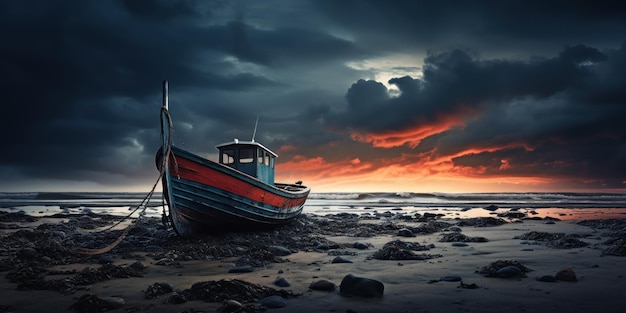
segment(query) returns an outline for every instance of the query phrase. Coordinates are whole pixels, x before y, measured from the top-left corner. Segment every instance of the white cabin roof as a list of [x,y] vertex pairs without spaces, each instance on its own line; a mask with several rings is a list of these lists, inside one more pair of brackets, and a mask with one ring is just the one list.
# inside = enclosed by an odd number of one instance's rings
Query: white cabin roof
[[263,150],[268,152],[274,156],[274,157],[278,157],[278,155],[271,150],[259,143],[254,141],[243,141],[236,139],[232,140],[234,141],[219,144],[215,147],[220,150],[227,147],[234,146],[254,146],[263,149]]

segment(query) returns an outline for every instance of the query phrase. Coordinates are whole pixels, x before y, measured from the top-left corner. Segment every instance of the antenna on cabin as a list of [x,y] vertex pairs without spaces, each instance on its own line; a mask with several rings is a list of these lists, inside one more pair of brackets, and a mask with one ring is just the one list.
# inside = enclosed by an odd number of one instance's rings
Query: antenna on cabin
[[252,137],[252,140],[250,141],[254,142],[257,129],[259,119],[259,115],[257,115],[257,116],[254,129]]

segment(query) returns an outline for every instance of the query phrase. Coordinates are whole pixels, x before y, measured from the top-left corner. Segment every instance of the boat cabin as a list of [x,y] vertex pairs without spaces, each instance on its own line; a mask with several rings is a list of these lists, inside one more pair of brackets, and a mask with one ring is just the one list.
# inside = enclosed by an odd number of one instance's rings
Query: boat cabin
[[240,141],[236,139],[233,141],[215,146],[219,151],[219,163],[226,165],[256,178],[270,185],[274,185],[274,171],[276,154],[259,143],[252,141]]

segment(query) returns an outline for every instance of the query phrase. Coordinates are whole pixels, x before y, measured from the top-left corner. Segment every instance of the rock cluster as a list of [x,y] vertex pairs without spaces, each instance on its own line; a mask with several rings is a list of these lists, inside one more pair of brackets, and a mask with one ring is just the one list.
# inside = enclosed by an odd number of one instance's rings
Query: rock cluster
[[518,279],[526,277],[526,273],[533,271],[515,260],[499,260],[484,267],[477,271],[477,273],[482,274],[487,277],[510,278],[516,278]]
[[548,246],[555,248],[564,249],[569,249],[585,247],[589,245],[588,243],[581,240],[579,235],[575,234],[553,233],[532,231],[519,236],[513,239],[530,240],[543,243]]
[[418,243],[395,240],[385,244],[382,249],[375,252],[371,257],[372,259],[387,260],[423,260],[441,257],[441,254],[415,254],[414,251],[427,251],[434,247],[434,245],[421,245]]

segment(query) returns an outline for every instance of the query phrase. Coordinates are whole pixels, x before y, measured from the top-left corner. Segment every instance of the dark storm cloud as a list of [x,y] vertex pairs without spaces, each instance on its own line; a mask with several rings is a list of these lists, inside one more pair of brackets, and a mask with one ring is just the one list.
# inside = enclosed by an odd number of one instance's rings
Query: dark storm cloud
[[506,51],[515,53],[533,51],[533,53],[552,52],[566,44],[576,44],[584,37],[587,44],[603,45],[626,33],[626,10],[611,1],[525,1],[521,0],[507,1],[490,0],[486,1],[367,1],[353,0],[341,1],[323,0],[315,2],[326,15],[340,26],[355,32],[355,36],[361,43],[377,46],[382,50],[401,50],[410,47],[428,47],[428,49],[447,49],[461,47],[480,47],[484,50]]
[[401,130],[416,126],[417,120],[435,121],[443,115],[455,113],[462,109],[479,109],[485,106],[527,97],[539,99],[549,97],[561,92],[573,91],[584,85],[586,79],[593,79],[592,65],[607,59],[606,55],[595,49],[580,45],[564,49],[558,57],[547,59],[536,59],[528,61],[494,60],[482,60],[461,50],[429,55],[424,61],[423,77],[419,79],[408,77],[394,78],[388,81],[400,90],[400,95],[396,97],[389,96],[387,88],[379,82],[361,80],[351,86],[346,95],[348,110],[337,119],[337,123],[343,123],[358,130],[371,131]]
[[[172,32],[160,25],[135,23],[122,11],[112,2],[65,1],[61,3],[39,2],[35,7],[26,2],[3,2],[2,35],[4,44],[1,52],[3,75],[2,91],[6,109],[2,125],[2,133],[15,133],[7,142],[11,154],[3,154],[0,160],[4,165],[20,166],[22,173],[29,175],[58,177],[70,170],[70,175],[82,179],[83,171],[96,172],[103,170],[99,161],[113,149],[128,147],[129,141],[142,126],[146,126],[148,114],[140,109],[142,100],[154,91],[163,77],[172,76],[187,84],[207,82],[202,73],[183,62],[190,57],[187,53],[188,49],[171,49],[173,43],[189,49],[191,42],[174,37]],[[51,158],[55,164],[51,167]]]
[[267,66],[278,65],[294,65],[306,60],[306,62],[327,62],[338,58],[346,60],[352,57],[358,57],[368,55],[364,52],[361,52],[348,41],[344,40],[316,31],[299,28],[286,28],[278,30],[263,30],[252,27],[239,21],[232,21],[226,25],[212,28],[211,33],[215,41],[210,43],[212,47],[232,54],[241,60]]
[[[547,176],[556,177],[586,177],[603,181],[605,185],[622,186],[626,175],[626,128],[622,127],[626,114],[626,73],[618,69],[625,67],[626,47],[603,52],[588,46],[578,45],[564,48],[558,55],[551,58],[522,61],[501,59],[482,59],[459,50],[429,55],[424,62],[423,76],[419,79],[405,77],[392,79],[388,82],[397,86],[402,93],[397,97],[389,96],[384,85],[373,81],[358,81],[347,91],[348,110],[331,119],[337,124],[365,133],[389,134],[438,122],[448,115],[463,115],[469,106],[471,113],[464,115],[465,123],[426,138],[415,148],[416,152],[432,152],[431,157],[453,155],[472,149],[498,148],[498,151],[469,154],[452,159],[456,165],[487,169],[483,175]],[[509,168],[502,168],[502,160],[507,160]]]
[[[564,50],[558,57],[525,65],[536,69],[535,74],[521,80],[516,79],[525,76],[517,71],[506,71],[511,76],[518,76],[511,84],[503,83],[508,81],[505,76],[498,75],[498,82],[486,78],[492,71],[476,72],[473,79],[491,85],[492,92],[475,98],[482,112],[478,119],[468,119],[468,125],[450,138],[465,138],[466,146],[473,144],[500,145],[517,140],[533,146],[544,144],[588,145],[596,140],[603,145],[606,138],[616,138],[615,144],[623,143],[625,131],[621,124],[626,112],[623,100],[626,93],[626,73],[616,73],[615,69],[622,61],[626,52],[624,48],[604,54],[590,48],[578,46]],[[459,147],[459,142],[445,144],[445,138],[441,138],[439,150],[454,149],[453,146]],[[489,142],[480,139],[489,137]],[[464,80],[472,80],[471,76]],[[461,101],[466,97],[460,96]]]
[[[3,96],[2,133],[11,134],[5,141],[6,152],[0,158],[2,170],[38,177],[106,180],[106,177],[93,177],[97,173],[134,177],[140,172],[149,173],[153,162],[134,162],[125,159],[149,160],[158,144],[158,108],[161,80],[168,79],[173,83],[172,101],[185,100],[185,108],[178,113],[190,123],[201,121],[202,113],[216,120],[234,122],[241,113],[232,108],[232,101],[207,105],[207,91],[223,92],[252,91],[262,88],[276,88],[286,85],[258,73],[237,69],[233,62],[224,60],[229,56],[239,61],[259,64],[269,70],[303,60],[318,62],[323,58],[332,60],[333,54],[347,55],[356,51],[348,42],[316,31],[295,28],[262,30],[237,20],[224,24],[209,23],[213,11],[224,7],[224,2],[184,1],[65,1],[59,2],[37,1],[1,1],[0,6],[1,30],[0,66],[3,76],[0,91]],[[309,52],[313,48],[323,46],[327,48],[319,53]],[[110,161],[117,158],[119,164]]]
[[[148,19],[161,20],[168,20],[180,18],[198,17],[202,15],[202,13],[210,13],[200,11],[201,7],[199,2],[190,0],[184,1],[177,1],[155,0],[151,1],[133,0],[122,0],[122,3],[125,9],[130,13],[134,15]],[[213,6],[220,6],[220,2],[206,2],[206,4]]]

